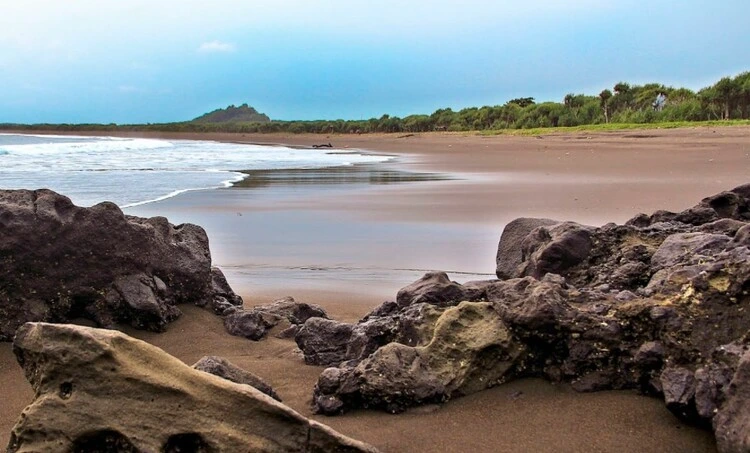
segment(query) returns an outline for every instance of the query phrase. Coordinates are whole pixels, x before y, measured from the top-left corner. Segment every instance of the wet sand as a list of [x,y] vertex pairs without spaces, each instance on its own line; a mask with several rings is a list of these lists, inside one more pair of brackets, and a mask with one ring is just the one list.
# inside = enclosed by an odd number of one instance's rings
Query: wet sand
[[[541,216],[597,224],[623,222],[637,213],[660,209],[679,210],[692,206],[703,197],[750,181],[750,128],[734,127],[528,137],[485,137],[450,134],[310,136],[306,135],[189,135],[137,134],[172,138],[277,143],[305,146],[331,141],[339,152],[360,149],[399,156],[379,170],[450,174],[450,179],[381,184],[360,179],[333,183],[320,178],[312,183],[266,182],[248,187],[186,193],[172,199],[126,211],[133,215],[164,215],[176,223],[191,221],[203,225],[208,231],[215,263],[224,268],[230,281],[250,306],[287,295],[324,306],[337,319],[354,321],[428,269],[458,271],[450,276],[459,281],[492,277],[496,244],[505,223],[519,216]],[[658,401],[627,392],[573,393],[569,388],[529,379],[456,400],[440,408],[419,409],[397,416],[372,412],[358,412],[340,417],[319,419],[337,429],[389,451],[714,451],[711,433],[681,425]],[[191,365],[204,354],[221,355],[269,380],[288,404],[308,417],[311,390],[321,368],[305,366],[290,341],[272,338],[256,343],[226,335],[218,318],[193,307],[184,307],[185,315],[164,334],[127,331],[165,349]],[[12,423],[33,395],[12,357],[9,344],[0,344],[0,384],[4,395],[0,417],[0,443],[5,443]]]

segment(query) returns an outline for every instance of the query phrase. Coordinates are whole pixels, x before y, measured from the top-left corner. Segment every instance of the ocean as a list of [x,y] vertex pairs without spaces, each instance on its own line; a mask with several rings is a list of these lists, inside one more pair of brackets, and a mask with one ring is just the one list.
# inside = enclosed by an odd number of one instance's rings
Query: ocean
[[68,196],[77,205],[90,206],[103,201],[111,201],[123,208],[132,207],[173,197],[186,191],[229,187],[247,177],[243,170],[265,170],[316,169],[386,161],[390,157],[353,152],[338,152],[327,149],[297,149],[284,147],[197,141],[131,138],[0,134],[0,189],[29,189],[48,188]]

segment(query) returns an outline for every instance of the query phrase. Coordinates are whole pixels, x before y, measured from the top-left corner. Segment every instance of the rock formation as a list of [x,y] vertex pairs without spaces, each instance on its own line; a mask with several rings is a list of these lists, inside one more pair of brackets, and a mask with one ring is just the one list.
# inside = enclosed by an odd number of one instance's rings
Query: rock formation
[[34,401],[25,409],[12,431],[7,452],[38,451],[54,452],[87,451],[155,452],[162,451],[235,452],[240,451],[279,452],[294,451],[317,452],[375,452],[374,448],[344,436],[319,423],[309,420],[250,386],[236,383],[191,368],[157,348],[116,331],[61,324],[27,323],[19,329],[14,342],[14,352],[35,392]]
[[160,331],[180,314],[177,304],[190,303],[214,308],[241,305],[242,301],[230,288],[219,269],[212,268],[207,236],[202,228],[189,224],[173,226],[163,217],[141,218],[124,215],[115,204],[104,202],[90,208],[76,207],[68,198],[43,188],[39,190],[0,190],[0,299],[0,341],[9,341],[18,327],[28,321],[64,322],[76,318],[87,318],[102,327],[111,327],[118,323],[127,323],[139,328]]
[[205,356],[197,362],[191,367],[197,370],[209,373],[223,378],[235,383],[249,385],[278,401],[282,401],[273,388],[260,377],[233,364],[224,358],[216,356]]
[[292,297],[286,297],[268,304],[245,309],[233,306],[230,310],[223,310],[216,313],[224,315],[224,327],[231,335],[244,337],[256,341],[262,339],[269,330],[283,322],[286,323],[286,327],[291,330],[291,336],[310,318],[329,319],[326,311],[320,306],[295,301]]
[[308,362],[332,366],[322,373],[314,390],[313,409],[323,414],[337,414],[356,407],[372,407],[398,412],[412,405],[443,401],[520,377],[538,377],[571,383],[578,391],[633,388],[664,399],[668,408],[683,420],[715,429],[721,452],[748,451],[750,423],[750,277],[750,184],[702,200],[697,206],[676,214],[665,211],[636,216],[624,225],[608,224],[598,228],[546,219],[520,219],[509,224],[499,243],[497,273],[503,279],[456,284],[443,273],[431,273],[399,292],[396,302],[386,302],[355,325],[309,319],[295,337]]

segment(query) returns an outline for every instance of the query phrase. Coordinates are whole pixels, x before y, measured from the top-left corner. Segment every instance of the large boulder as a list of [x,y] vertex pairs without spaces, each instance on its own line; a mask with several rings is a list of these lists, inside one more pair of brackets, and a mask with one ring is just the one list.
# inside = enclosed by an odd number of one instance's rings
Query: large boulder
[[603,288],[635,292],[646,287],[654,273],[677,262],[683,262],[686,256],[708,256],[724,249],[728,240],[733,240],[735,244],[747,243],[747,230],[742,230],[750,219],[750,183],[704,199],[697,205],[681,212],[657,211],[650,215],[640,214],[622,225],[608,224],[598,228],[587,227],[570,222],[522,218],[509,223],[503,232],[498,247],[496,272],[500,279],[530,276],[539,279],[548,273],[559,274],[575,287]]
[[12,431],[7,451],[11,453],[26,451],[63,452],[76,451],[188,451],[221,452],[249,451],[374,452],[374,448],[339,434],[325,426],[310,420],[248,385],[238,384],[191,368],[158,348],[115,331],[60,324],[28,323],[19,329],[14,342],[14,352],[35,392],[34,401],[25,409]]
[[226,305],[240,305],[242,300],[232,292],[218,269],[212,270],[207,236],[202,228],[192,224],[172,225],[164,217],[142,218],[127,216],[114,204],[106,202],[87,208],[74,206],[68,198],[46,189],[38,190],[1,190],[0,196],[0,279],[3,283],[0,293],[0,341],[11,340],[16,329],[26,321],[64,322],[76,318],[87,318],[102,327],[111,327],[118,323],[128,323],[138,328],[160,331],[180,314],[177,304],[190,303],[205,306],[214,304],[215,299]]
[[549,273],[564,275],[567,270],[583,262],[589,256],[593,243],[591,235],[592,228],[572,222],[564,222],[551,226],[541,226],[536,228],[525,237],[522,242],[522,249],[524,260],[521,272],[521,276],[529,276],[540,278]]
[[281,319],[285,319],[292,324],[297,325],[304,324],[308,319],[316,317],[328,319],[328,315],[324,308],[318,305],[297,301],[292,297],[288,296],[283,298],[276,300],[269,304],[253,307],[252,310],[272,315]]
[[269,329],[273,327],[278,323],[280,319],[274,316],[265,316],[261,312],[253,310],[236,310],[224,317],[224,325],[227,332],[232,335],[246,338],[252,340],[257,341],[263,338]]
[[225,330],[232,335],[244,337],[256,341],[264,338],[269,331],[281,323],[286,322],[287,331],[291,332],[288,336],[293,336],[309,318],[318,318],[329,319],[326,311],[320,306],[297,301],[288,296],[268,304],[245,309],[234,307],[230,310],[223,310]]
[[561,222],[552,219],[536,218],[518,218],[508,223],[503,230],[498,246],[496,258],[496,273],[498,278],[505,279],[520,277],[521,273],[519,267],[525,260],[523,252],[523,241],[526,236],[538,227],[545,227],[557,224]]
[[[750,184],[705,200],[695,207],[679,213],[660,212],[639,216],[624,225],[609,224],[596,228],[565,222],[533,227],[521,240],[521,261],[516,268],[517,278],[470,282],[462,285],[435,271],[401,290],[396,301],[381,304],[357,324],[330,324],[329,329],[343,329],[347,332],[338,341],[313,333],[324,326],[308,321],[306,336],[318,339],[316,348],[302,347],[312,354],[338,344],[336,360],[317,363],[337,366],[323,371],[314,392],[314,407],[321,413],[334,414],[358,407],[374,407],[396,412],[410,405],[436,402],[512,378],[530,376],[570,383],[575,390],[635,389],[663,398],[668,408],[685,421],[708,427],[716,424],[715,415],[727,411],[721,423],[731,435],[744,429],[744,417],[732,415],[745,410],[742,402],[729,402],[739,391],[740,360],[750,341],[750,232],[747,228]],[[481,325],[499,325],[495,339],[503,339],[506,331],[512,340],[494,351],[520,351],[518,355],[487,353],[478,361],[471,356],[476,349],[460,338],[449,339],[464,352],[438,348],[446,319],[461,313],[450,325],[457,336],[471,331],[482,344],[490,344]],[[388,330],[372,330],[368,349],[351,350],[355,331],[367,334],[366,325],[388,326]],[[457,365],[463,363],[485,380],[468,385]],[[491,379],[482,372],[502,368],[500,379]],[[468,307],[486,307],[480,316]]]
[[514,339],[512,333],[500,318],[489,303],[473,302],[462,302],[458,306],[447,309],[437,320],[431,340],[427,345],[414,347],[394,342],[380,348],[353,367],[345,365],[339,368],[331,368],[324,371],[315,388],[313,402],[314,410],[326,414],[334,414],[356,407],[381,408],[390,412],[400,412],[413,405],[446,401],[455,396],[470,394],[498,384],[511,376],[524,355],[525,347]]
[[473,288],[463,286],[451,281],[445,272],[428,272],[422,278],[398,291],[396,301],[399,307],[403,307],[414,304],[423,303],[444,307],[457,305],[460,301],[477,299],[482,294]]
[[322,318],[309,318],[295,335],[295,342],[303,353],[306,364],[325,366],[336,366],[343,362],[360,360],[367,357],[380,347],[393,341],[396,328],[396,321],[390,317],[382,317],[363,321],[357,324],[350,324]]

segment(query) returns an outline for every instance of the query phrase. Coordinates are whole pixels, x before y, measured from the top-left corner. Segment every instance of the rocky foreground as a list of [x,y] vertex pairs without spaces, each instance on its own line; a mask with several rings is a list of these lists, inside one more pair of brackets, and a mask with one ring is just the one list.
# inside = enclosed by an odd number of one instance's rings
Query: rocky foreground
[[339,434],[325,426],[305,418],[252,386],[232,381],[200,370],[206,367],[220,375],[243,379],[227,362],[215,358],[205,359],[192,368],[157,348],[116,331],[61,324],[27,323],[18,330],[14,343],[14,352],[35,392],[35,399],[23,412],[11,435],[7,452],[228,452],[251,451],[276,452],[376,452],[374,448]]
[[[9,340],[18,327],[13,348],[37,395],[14,429],[9,451],[65,451],[113,445],[126,451],[230,451],[239,444],[263,451],[366,451],[370,448],[295,415],[272,398],[281,399],[263,380],[216,357],[207,357],[191,369],[158,350],[114,331],[24,321],[65,321],[83,316],[106,328],[122,322],[160,331],[177,313],[177,303],[197,303],[223,317],[227,332],[258,341],[274,328],[282,338],[293,338],[309,364],[326,366],[313,390],[313,410],[330,416],[360,407],[398,412],[415,405],[439,403],[519,378],[540,377],[556,382],[568,382],[579,391],[634,389],[663,399],[670,410],[681,419],[713,429],[720,452],[750,452],[750,183],[705,199],[685,212],[642,214],[621,225],[595,227],[547,219],[518,219],[507,225],[498,244],[497,279],[456,284],[444,272],[429,273],[353,325],[329,319],[324,309],[285,298],[269,305],[244,309],[217,269],[211,269],[205,233],[193,225],[172,226],[163,218],[142,219],[125,216],[113,205],[105,203],[87,209],[73,206],[66,198],[48,191],[0,191],[0,273],[0,335]],[[199,372],[203,369],[235,383]]]
[[67,197],[45,189],[37,190],[0,190],[0,327],[0,341],[11,341],[17,328],[29,321],[65,322],[75,319],[87,319],[102,327],[110,328],[118,324],[129,324],[141,329],[161,331],[181,314],[178,305],[186,302],[216,309],[243,304],[241,298],[232,291],[220,270],[212,266],[207,235],[201,227],[192,224],[172,225],[164,217],[142,218],[125,215],[114,203],[101,203],[89,208],[74,206]]
[[450,281],[445,273],[431,273],[400,291],[395,302],[386,302],[354,325],[314,317],[303,324],[294,338],[309,364],[327,365],[314,390],[313,405],[316,412],[333,415],[355,408],[377,408],[397,413],[415,405],[437,403],[523,377],[542,377],[555,382],[566,381],[579,391],[633,388],[664,399],[668,408],[683,420],[714,428],[720,452],[750,451],[750,184],[704,199],[699,205],[680,213],[661,212],[637,216],[624,225],[609,224],[599,228],[547,219],[519,219],[506,226],[498,246],[497,267],[498,280],[472,282],[462,285]]

